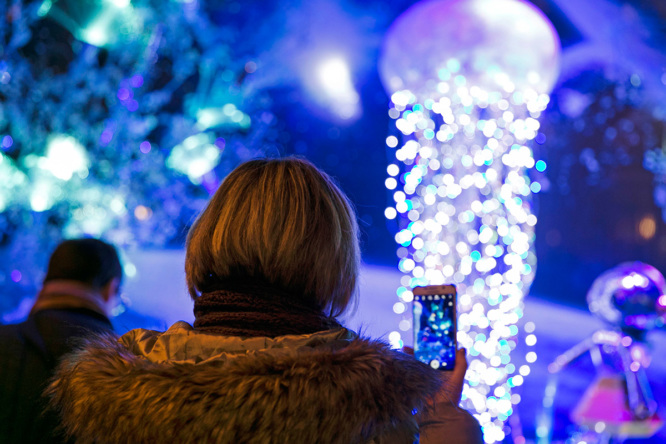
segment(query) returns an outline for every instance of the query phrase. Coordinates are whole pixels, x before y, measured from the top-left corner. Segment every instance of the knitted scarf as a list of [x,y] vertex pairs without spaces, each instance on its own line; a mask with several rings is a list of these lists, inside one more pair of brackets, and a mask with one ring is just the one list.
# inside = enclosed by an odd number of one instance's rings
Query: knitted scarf
[[232,336],[251,337],[265,336],[273,338],[279,336],[294,334],[307,334],[342,327],[335,319],[324,314],[316,302],[290,294],[269,285],[247,282],[226,282],[215,289],[202,293],[194,302],[194,313],[195,317],[194,328],[200,331]]

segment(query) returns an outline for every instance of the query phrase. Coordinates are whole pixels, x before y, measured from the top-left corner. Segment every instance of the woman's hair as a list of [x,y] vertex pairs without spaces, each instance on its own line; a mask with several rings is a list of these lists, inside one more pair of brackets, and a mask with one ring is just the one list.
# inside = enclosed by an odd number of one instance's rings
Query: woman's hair
[[241,164],[225,179],[188,233],[185,265],[188,290],[193,299],[226,280],[252,278],[298,295],[312,298],[327,313],[337,316],[344,312],[355,295],[360,258],[356,217],[350,201],[326,174],[307,161],[299,158],[254,160]]

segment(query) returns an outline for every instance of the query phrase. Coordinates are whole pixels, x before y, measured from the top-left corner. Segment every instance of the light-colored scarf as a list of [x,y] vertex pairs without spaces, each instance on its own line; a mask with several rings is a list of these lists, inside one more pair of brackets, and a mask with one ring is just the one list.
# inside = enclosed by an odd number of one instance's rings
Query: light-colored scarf
[[110,303],[104,300],[101,294],[88,285],[78,281],[68,280],[53,280],[45,283],[38,295],[36,301],[31,310],[30,315],[42,310],[53,309],[76,308],[83,308],[91,310],[110,318]]

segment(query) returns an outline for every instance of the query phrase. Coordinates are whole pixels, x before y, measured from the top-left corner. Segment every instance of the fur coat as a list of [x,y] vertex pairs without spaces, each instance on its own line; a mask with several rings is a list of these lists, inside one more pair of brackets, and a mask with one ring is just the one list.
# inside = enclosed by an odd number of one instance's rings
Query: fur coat
[[163,333],[146,330],[134,330],[122,337],[103,336],[89,342],[82,349],[63,361],[48,391],[52,404],[60,411],[66,431],[80,442],[115,443],[207,442],[222,443],[411,443],[418,439],[418,425],[413,411],[423,408],[426,397],[434,393],[441,383],[437,373],[409,356],[392,350],[384,343],[359,337],[344,328],[306,335],[246,339],[198,332],[187,323],[179,322]]

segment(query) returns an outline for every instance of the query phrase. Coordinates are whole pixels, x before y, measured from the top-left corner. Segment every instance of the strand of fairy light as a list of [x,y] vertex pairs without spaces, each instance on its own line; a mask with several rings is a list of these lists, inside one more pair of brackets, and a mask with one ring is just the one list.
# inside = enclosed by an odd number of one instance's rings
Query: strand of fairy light
[[[536,352],[528,351],[524,366],[512,362],[511,351],[517,347],[518,323],[522,315],[523,297],[534,277],[536,258],[532,247],[537,219],[531,210],[531,195],[541,189],[540,183],[530,178],[530,169],[544,170],[545,164],[537,165],[527,142],[535,138],[539,128],[538,118],[549,101],[548,95],[531,92],[514,92],[509,84],[503,92],[487,92],[477,87],[467,87],[465,77],[456,73],[455,63],[449,63],[453,68],[441,70],[436,90],[428,99],[420,100],[406,89],[392,95],[389,113],[401,135],[402,145],[396,136],[387,137],[387,145],[394,150],[397,162],[388,165],[386,187],[392,191],[395,205],[386,209],[385,216],[389,219],[398,218],[398,231],[395,238],[398,245],[399,268],[404,274],[393,311],[404,314],[399,329],[406,332],[412,330],[408,307],[413,298],[411,288],[419,285],[453,283],[458,287],[458,341],[471,355],[462,402],[481,422],[486,442],[502,441],[508,430],[504,424],[521,398],[511,390],[520,385],[530,370],[528,364],[536,360]],[[526,345],[533,346],[537,340],[530,322],[526,327]],[[401,333],[391,332],[390,339],[395,345],[402,345]]]

